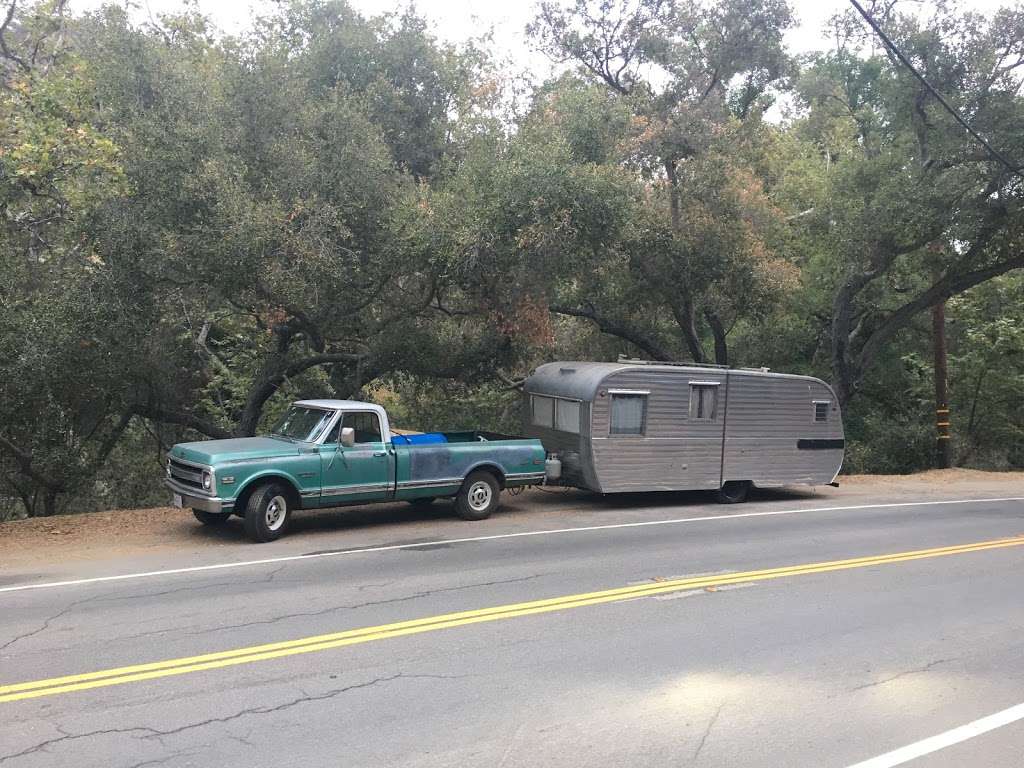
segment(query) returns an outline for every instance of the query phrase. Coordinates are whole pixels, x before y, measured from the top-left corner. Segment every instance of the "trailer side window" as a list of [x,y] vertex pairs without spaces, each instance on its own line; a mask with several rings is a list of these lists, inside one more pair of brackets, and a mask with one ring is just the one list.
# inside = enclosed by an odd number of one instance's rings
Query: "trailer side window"
[[717,397],[719,385],[715,383],[690,383],[690,392],[689,416],[692,421],[712,421],[716,418],[717,408]]
[[559,398],[555,400],[555,429],[575,434],[579,434],[580,430],[580,402],[578,401]]
[[611,398],[611,417],[609,431],[610,435],[641,435],[645,434],[647,396],[642,394],[612,393]]
[[537,395],[533,395],[531,399],[532,417],[532,422],[534,425],[552,428],[554,427],[554,399],[550,397],[546,397]]
[[831,402],[829,401],[814,401],[814,422],[827,422],[829,409]]

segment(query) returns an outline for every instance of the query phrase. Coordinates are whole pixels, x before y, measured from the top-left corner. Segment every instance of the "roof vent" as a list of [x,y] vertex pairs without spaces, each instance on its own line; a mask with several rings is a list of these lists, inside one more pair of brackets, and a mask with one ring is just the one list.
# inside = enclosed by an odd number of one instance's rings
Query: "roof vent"
[[576,373],[578,369],[574,368],[563,367],[558,370],[562,374],[569,374]]

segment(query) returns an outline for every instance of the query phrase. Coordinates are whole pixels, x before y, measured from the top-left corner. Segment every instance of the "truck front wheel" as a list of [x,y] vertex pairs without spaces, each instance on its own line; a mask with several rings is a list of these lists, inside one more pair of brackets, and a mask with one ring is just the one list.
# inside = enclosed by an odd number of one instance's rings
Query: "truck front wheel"
[[288,490],[276,482],[255,489],[248,499],[244,517],[244,529],[251,540],[261,543],[277,540],[284,533],[288,526],[291,511]]
[[457,513],[462,519],[475,521],[485,519],[498,509],[500,502],[500,487],[494,475],[486,471],[477,471],[470,474],[465,480],[456,498],[455,507]]

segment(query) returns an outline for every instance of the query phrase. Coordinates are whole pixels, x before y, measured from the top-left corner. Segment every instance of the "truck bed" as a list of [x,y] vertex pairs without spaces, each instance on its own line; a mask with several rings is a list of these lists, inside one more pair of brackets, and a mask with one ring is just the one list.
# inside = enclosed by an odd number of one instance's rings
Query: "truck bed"
[[402,489],[416,490],[421,494],[428,488],[438,495],[453,494],[468,474],[479,467],[497,471],[506,487],[542,482],[544,475],[543,449],[537,439],[511,436],[480,430],[467,430],[417,435],[395,435],[393,441],[396,451],[396,473],[398,496],[403,498]]
[[492,442],[510,440],[522,440],[531,439],[521,436],[514,436],[482,430],[464,430],[462,431],[455,431],[420,433],[412,433],[392,434],[392,443],[396,445],[407,445],[411,446],[446,443]]

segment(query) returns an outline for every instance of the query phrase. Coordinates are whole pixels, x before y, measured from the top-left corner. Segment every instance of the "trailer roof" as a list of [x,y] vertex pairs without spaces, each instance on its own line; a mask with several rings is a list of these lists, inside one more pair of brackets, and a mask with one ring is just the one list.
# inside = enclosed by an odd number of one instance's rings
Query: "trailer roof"
[[544,394],[589,401],[593,399],[600,384],[610,373],[630,367],[619,363],[561,361],[541,365],[536,368],[533,373],[524,383],[524,391],[529,392],[539,391]]
[[653,373],[683,373],[708,377],[727,373],[731,376],[737,375],[775,377],[821,381],[812,377],[793,374],[777,373],[759,369],[747,369],[623,360],[614,362],[557,361],[538,366],[524,384],[524,391],[587,401],[593,400],[602,382],[613,373],[625,370],[649,371]]

